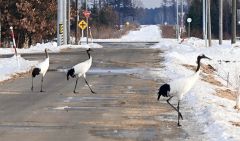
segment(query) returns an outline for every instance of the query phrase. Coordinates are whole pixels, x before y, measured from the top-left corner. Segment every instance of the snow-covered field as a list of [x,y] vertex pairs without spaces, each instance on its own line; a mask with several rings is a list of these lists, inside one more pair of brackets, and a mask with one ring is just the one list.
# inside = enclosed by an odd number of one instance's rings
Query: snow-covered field
[[[235,105],[235,101],[217,96],[216,89],[226,89],[227,79],[229,74],[229,89],[234,90],[239,84],[239,80],[238,80],[240,72],[239,68],[240,58],[239,60],[240,52],[240,48],[231,46],[230,41],[224,41],[224,45],[219,46],[216,41],[213,42],[213,46],[208,48],[204,47],[204,40],[193,38],[184,41],[180,44],[174,39],[161,39],[160,32],[157,26],[142,26],[139,31],[133,31],[119,39],[115,39],[103,40],[99,39],[94,41],[125,42],[158,41],[159,43],[150,48],[162,49],[164,52],[165,61],[163,62],[166,67],[162,69],[156,74],[152,74],[159,78],[164,78],[167,82],[176,78],[194,73],[192,70],[186,68],[181,64],[186,64],[196,66],[196,57],[202,53],[213,59],[210,61],[203,61],[204,64],[209,64],[217,70],[212,75],[224,85],[220,87],[202,80],[199,80],[193,89],[183,99],[192,110],[192,112],[198,123],[204,127],[202,130],[206,135],[207,140],[214,141],[240,141],[240,114],[233,108]],[[8,79],[13,75],[17,73],[21,73],[29,71],[32,67],[38,63],[37,61],[30,61],[26,60],[19,55],[17,60],[15,56],[9,58],[0,58],[0,81]],[[79,47],[88,48],[90,45],[74,46],[70,45],[57,47],[56,43],[48,43],[44,44],[38,44],[28,49],[18,49],[18,53],[30,53],[43,52],[46,47],[52,52],[58,52],[62,49],[72,47],[74,48]],[[14,49],[0,48],[0,54],[14,54]],[[102,47],[93,43],[91,47]],[[183,123],[187,123],[187,121]]]

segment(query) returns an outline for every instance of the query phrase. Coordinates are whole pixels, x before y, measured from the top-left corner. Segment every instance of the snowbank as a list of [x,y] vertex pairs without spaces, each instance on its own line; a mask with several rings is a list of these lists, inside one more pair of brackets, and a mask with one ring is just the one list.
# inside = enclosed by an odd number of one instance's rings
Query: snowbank
[[195,117],[199,124],[205,128],[201,130],[203,130],[207,137],[211,141],[240,141],[240,129],[239,125],[240,121],[240,114],[233,108],[236,103],[235,101],[217,96],[216,91],[217,88],[222,89],[226,89],[227,79],[227,75],[229,75],[229,81],[231,84],[229,88],[233,90],[239,85],[236,80],[236,76],[240,76],[240,68],[239,70],[240,62],[240,48],[233,48],[229,41],[224,41],[224,44],[221,46],[218,45],[218,41],[213,41],[213,46],[208,48],[204,47],[205,44],[203,40],[195,38],[192,38],[188,40],[184,40],[180,45],[176,40],[172,39],[163,39],[156,45],[152,46],[152,48],[159,48],[165,51],[164,55],[165,59],[164,65],[167,66],[161,72],[159,77],[166,78],[166,82],[172,80],[178,77],[190,75],[194,72],[181,65],[184,64],[192,65],[196,66],[196,59],[199,54],[204,54],[212,59],[211,61],[203,60],[202,63],[209,64],[215,68],[216,70],[215,74],[213,74],[215,78],[225,85],[222,87],[211,84],[202,80],[199,80],[192,90],[187,94],[184,100],[187,104],[185,107],[193,107],[193,117]]

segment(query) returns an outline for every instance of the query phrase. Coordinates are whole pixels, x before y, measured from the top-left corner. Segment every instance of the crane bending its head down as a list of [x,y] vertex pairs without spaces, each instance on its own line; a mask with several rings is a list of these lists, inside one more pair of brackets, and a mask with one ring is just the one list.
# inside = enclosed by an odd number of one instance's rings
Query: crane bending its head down
[[[189,76],[176,79],[168,83],[163,84],[159,89],[158,96],[157,100],[159,100],[162,94],[163,97],[170,97],[167,101],[167,102],[172,108],[178,112],[178,126],[181,126],[179,122],[180,117],[182,119],[183,119],[182,115],[179,110],[180,109],[179,106],[180,102],[185,94],[189,92],[194,85],[198,78],[199,78],[200,70],[200,65],[201,59],[207,59],[211,60],[211,59],[203,54],[197,57],[197,67],[195,73]],[[177,97],[178,101],[178,105],[176,109],[169,101],[174,97]]]
[[49,56],[47,52],[47,49],[45,49],[45,51],[46,59],[42,62],[40,63],[33,69],[32,74],[32,85],[31,89],[33,92],[33,77],[34,79],[37,75],[42,74],[41,84],[41,88],[40,92],[43,92],[42,87],[43,83],[43,79],[49,67]]

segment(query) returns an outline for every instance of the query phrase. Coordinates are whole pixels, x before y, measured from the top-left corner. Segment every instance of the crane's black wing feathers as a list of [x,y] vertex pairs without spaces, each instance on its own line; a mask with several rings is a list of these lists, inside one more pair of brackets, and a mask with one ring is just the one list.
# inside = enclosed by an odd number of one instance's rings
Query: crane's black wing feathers
[[34,68],[32,72],[32,77],[36,77],[35,76],[40,74],[41,69],[39,68]]
[[75,72],[74,68],[70,68],[72,69],[68,70],[67,75],[67,80],[69,80],[69,76],[71,76],[73,79],[75,76]]
[[170,92],[170,85],[168,84],[163,84],[159,89],[158,96],[158,100],[159,100],[161,95],[165,97],[168,97],[168,93]]

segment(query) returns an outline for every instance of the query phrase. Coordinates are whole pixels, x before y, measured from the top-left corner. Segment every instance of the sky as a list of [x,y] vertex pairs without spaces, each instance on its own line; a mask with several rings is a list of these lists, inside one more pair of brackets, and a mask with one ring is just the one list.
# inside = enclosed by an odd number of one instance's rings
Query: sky
[[160,7],[161,3],[161,0],[141,0],[145,8],[153,8]]
[[[142,2],[144,7],[147,8],[155,8],[160,7],[163,3],[164,0],[139,0],[140,1]],[[173,2],[176,2],[176,0],[165,0],[166,1],[168,6],[171,5],[172,5]],[[186,5],[187,0],[184,0],[183,1]],[[178,0],[178,1],[180,5],[181,0]],[[137,0],[135,0],[137,1],[139,1]]]

